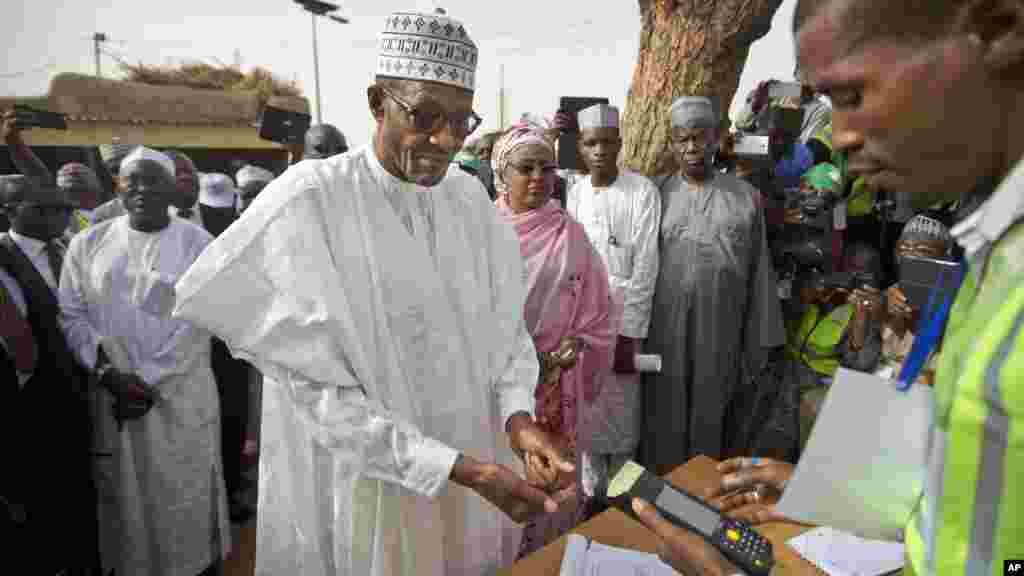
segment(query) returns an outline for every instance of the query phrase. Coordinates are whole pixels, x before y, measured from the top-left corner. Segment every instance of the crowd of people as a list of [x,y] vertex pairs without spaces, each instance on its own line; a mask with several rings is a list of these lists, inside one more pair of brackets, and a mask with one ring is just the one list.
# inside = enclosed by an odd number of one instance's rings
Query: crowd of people
[[[835,52],[842,35],[833,19],[867,19],[852,0],[801,0],[794,23],[800,96],[774,97],[777,80],[757,86],[730,132],[717,102],[699,95],[681,96],[668,109],[672,172],[648,177],[622,167],[619,108],[601,103],[576,113],[526,114],[510,128],[471,139],[482,121],[472,110],[476,48],[462,24],[444,14],[395,13],[387,19],[367,103],[377,125],[371,144],[351,151],[337,127],[314,125],[284,174],[247,164],[234,174],[202,173],[184,152],[116,142],[99,147],[103,165],[65,164],[53,173],[23,141],[18,113],[4,111],[2,133],[19,174],[0,176],[0,203],[9,228],[0,237],[0,356],[8,445],[23,464],[0,480],[0,524],[15,556],[40,574],[215,575],[231,547],[230,524],[258,518],[256,574],[481,574],[534,552],[605,508],[583,488],[631,459],[662,475],[700,454],[722,461],[723,486],[707,496],[718,507],[753,523],[779,518],[763,498],[784,489],[839,367],[935,387],[942,414],[935,424],[930,480],[907,535],[909,567],[921,574],[996,574],[996,560],[1021,550],[1021,525],[1012,510],[1019,443],[1008,429],[1018,414],[1019,325],[1019,199],[1010,170],[1022,151],[1011,142],[963,177],[956,156],[917,142],[926,134],[949,144],[932,126],[954,107],[924,107],[939,116],[911,125],[883,106],[920,71],[883,56],[898,45],[872,35],[861,52]],[[1002,78],[1024,58],[1017,47],[980,61],[987,37],[930,27],[907,54],[939,58],[934,42],[964,39],[964,58],[979,58],[970,82],[1004,95],[1003,113],[1019,100],[1018,88]],[[937,353],[916,343],[944,327],[933,312],[951,305],[911,298],[904,262],[915,259],[949,263],[964,280]],[[636,514],[663,539],[663,558],[684,574],[733,574],[725,559],[637,502]],[[904,66],[907,78],[869,89],[844,76],[848,58],[882,77],[887,66]],[[980,11],[969,15],[979,28],[1018,39],[1022,26]],[[567,133],[576,136],[580,169],[560,169],[557,149]],[[259,511],[245,505],[246,468],[259,456]],[[764,136],[772,143],[766,155],[738,152],[746,139]],[[23,433],[44,413],[58,418],[27,445]],[[56,535],[71,544],[67,554],[47,553]],[[992,479],[968,497],[981,467]],[[660,358],[653,372],[639,365],[644,354]]]

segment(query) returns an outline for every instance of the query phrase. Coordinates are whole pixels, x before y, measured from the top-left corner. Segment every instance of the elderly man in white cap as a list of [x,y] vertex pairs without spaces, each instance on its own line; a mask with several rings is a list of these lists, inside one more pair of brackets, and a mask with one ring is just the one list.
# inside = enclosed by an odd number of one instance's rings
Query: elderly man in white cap
[[[605,264],[617,313],[613,322],[617,336],[614,367],[601,376],[600,392],[593,405],[583,415],[580,430],[585,471],[593,469],[596,474],[632,458],[639,439],[640,378],[632,361],[647,336],[659,264],[658,243],[658,226],[661,215],[661,200],[656,186],[644,176],[618,167],[617,160],[622,144],[619,127],[619,110],[612,106],[599,104],[580,111],[577,116],[580,131],[579,150],[589,173],[574,184],[567,194],[566,209],[584,228],[590,240]],[[597,511],[592,505],[590,514]]]
[[175,192],[175,163],[164,154],[140,147],[124,158],[120,171],[119,193],[128,215],[91,226],[74,237],[65,255],[59,290],[62,329],[80,364],[94,373],[106,396],[94,407],[97,450],[112,456],[98,461],[97,483],[103,574],[181,576],[215,573],[229,549],[230,537],[218,442],[220,418],[216,389],[210,366],[210,333],[172,316],[175,284],[212,239],[199,227],[169,215],[168,207]]
[[[251,360],[264,375],[256,573],[262,575],[490,574],[498,566],[506,514],[518,521],[557,508],[573,491],[558,489],[559,472],[574,470],[533,419],[534,393],[539,371],[535,348],[524,324],[524,274],[517,235],[498,216],[478,181],[449,162],[481,120],[472,110],[477,49],[461,23],[440,13],[399,12],[386,17],[375,80],[366,93],[377,128],[370,145],[346,154],[298,163],[270,184],[236,224],[214,241],[177,286],[177,316],[206,327],[226,341],[236,355]],[[512,469],[517,455],[525,461],[531,485]]]
[[640,455],[644,465],[663,473],[699,454],[721,459],[726,448],[728,427],[726,412],[741,385],[751,381],[759,368],[763,349],[784,345],[784,333],[775,279],[766,244],[762,212],[755,201],[756,189],[740,179],[711,169],[719,117],[710,99],[701,97],[682,97],[671,105],[671,146],[681,170],[662,185],[662,205],[660,271],[654,299],[653,318],[647,345],[652,353],[660,353],[665,361],[660,374],[652,374],[644,387],[644,426]]

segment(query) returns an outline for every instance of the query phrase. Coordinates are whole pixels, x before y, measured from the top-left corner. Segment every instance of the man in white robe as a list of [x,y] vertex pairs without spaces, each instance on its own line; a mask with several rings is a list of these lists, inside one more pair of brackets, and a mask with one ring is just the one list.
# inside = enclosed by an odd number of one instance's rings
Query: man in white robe
[[579,431],[581,443],[585,448],[584,472],[600,477],[607,471],[632,458],[639,439],[640,377],[632,363],[647,335],[654,291],[659,269],[658,230],[661,213],[660,195],[654,184],[646,177],[628,170],[619,170],[616,162],[622,143],[619,130],[619,113],[616,107],[600,104],[578,112],[578,124],[580,129],[579,148],[589,174],[577,181],[568,194],[567,211],[580,222],[605,264],[618,314],[614,367],[600,376],[600,390],[593,406],[584,411]]
[[174,298],[173,286],[212,239],[199,227],[168,214],[168,205],[174,193],[174,164],[166,155],[139,147],[123,160],[118,190],[128,214],[90,227],[74,237],[64,259],[59,292],[62,328],[81,365],[93,371],[103,389],[94,408],[97,451],[112,454],[97,463],[101,551],[104,575],[113,570],[117,576],[191,576],[214,573],[231,546],[219,446],[219,411],[216,388],[210,366],[210,333],[170,316]]
[[477,180],[448,162],[480,120],[471,110],[476,49],[460,23],[441,14],[396,13],[387,18],[375,83],[368,90],[369,105],[378,125],[372,144],[353,152],[296,164],[267,187],[228,230],[217,238],[177,286],[177,315],[208,328],[264,374],[256,574],[303,576],[489,574],[498,567],[506,514],[519,522],[572,496],[571,488],[550,497],[512,471],[513,449],[529,461],[528,478],[550,489],[559,470],[572,470],[533,421],[533,395],[538,374],[536,352],[524,325],[524,271],[514,230],[501,221]]

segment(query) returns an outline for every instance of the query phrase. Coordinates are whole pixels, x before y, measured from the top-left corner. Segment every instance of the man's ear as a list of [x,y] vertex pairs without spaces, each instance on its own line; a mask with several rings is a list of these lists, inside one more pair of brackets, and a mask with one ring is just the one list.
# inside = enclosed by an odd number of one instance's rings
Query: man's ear
[[1024,61],[1024,0],[969,0],[963,7],[958,19],[961,24],[962,31],[967,32],[972,42],[980,45],[985,62],[992,71],[999,72],[1018,68]]
[[382,122],[384,118],[384,94],[380,87],[376,84],[367,87],[367,91],[368,103],[371,114],[374,117],[378,124]]

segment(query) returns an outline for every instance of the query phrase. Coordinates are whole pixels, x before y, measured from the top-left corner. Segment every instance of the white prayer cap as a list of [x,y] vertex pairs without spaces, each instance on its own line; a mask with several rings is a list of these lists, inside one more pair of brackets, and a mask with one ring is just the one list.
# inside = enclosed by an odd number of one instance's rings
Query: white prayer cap
[[165,169],[172,179],[175,177],[176,172],[173,160],[165,154],[149,148],[138,146],[122,159],[120,172],[124,173],[127,167],[136,162],[144,160],[148,160],[156,163]]
[[671,118],[671,127],[676,128],[690,129],[699,128],[715,128],[718,124],[712,101],[705,97],[685,96],[679,98],[673,102],[669,110]]
[[597,104],[580,111],[577,116],[578,124],[580,129],[607,128],[619,128],[619,111],[616,107],[603,104]]
[[384,31],[380,35],[378,43],[379,50],[376,76],[443,83],[473,91],[475,86],[475,71],[477,66],[478,50],[461,23],[441,13],[396,12],[387,17]]
[[252,182],[260,182],[269,183],[275,178],[273,173],[261,167],[250,165],[245,165],[236,174],[235,179],[238,187],[243,187]]
[[200,184],[199,203],[214,208],[225,208],[234,207],[236,203],[237,192],[231,179],[228,175],[220,173],[205,173],[200,179]]
[[900,235],[899,240],[905,242],[917,242],[935,240],[943,243],[948,251],[952,244],[952,237],[947,227],[941,222],[922,214],[918,214],[906,223]]

